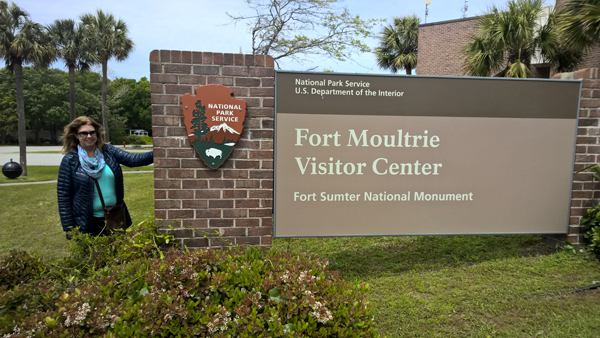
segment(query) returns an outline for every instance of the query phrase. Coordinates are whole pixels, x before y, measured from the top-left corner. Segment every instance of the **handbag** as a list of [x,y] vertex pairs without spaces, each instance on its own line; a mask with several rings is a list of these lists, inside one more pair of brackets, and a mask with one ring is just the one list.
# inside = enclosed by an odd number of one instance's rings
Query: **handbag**
[[100,233],[108,235],[113,234],[117,230],[122,230],[126,229],[127,225],[126,220],[126,211],[124,203],[122,203],[112,206],[107,207],[105,204],[98,181],[97,179],[93,179],[97,188],[101,203],[103,208],[104,214],[104,227]]

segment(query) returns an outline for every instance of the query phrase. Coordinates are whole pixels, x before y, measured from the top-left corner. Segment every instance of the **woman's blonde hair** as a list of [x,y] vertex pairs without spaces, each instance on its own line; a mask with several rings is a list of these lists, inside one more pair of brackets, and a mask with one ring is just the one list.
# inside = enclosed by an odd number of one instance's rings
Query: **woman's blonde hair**
[[86,125],[90,125],[94,127],[96,131],[97,139],[96,144],[97,148],[101,151],[104,144],[102,135],[103,133],[103,129],[101,125],[90,118],[86,116],[80,116],[64,127],[64,132],[60,139],[63,141],[63,145],[62,154],[66,154],[75,149],[76,149],[79,143],[78,136],[78,131],[81,126]]

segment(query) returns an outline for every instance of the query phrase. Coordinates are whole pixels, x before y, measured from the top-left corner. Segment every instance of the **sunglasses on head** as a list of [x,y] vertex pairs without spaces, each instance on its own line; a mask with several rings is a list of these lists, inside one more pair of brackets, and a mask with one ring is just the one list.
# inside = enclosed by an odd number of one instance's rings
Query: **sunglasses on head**
[[87,132],[80,132],[77,134],[81,137],[86,138],[88,137],[88,135],[92,137],[96,136],[97,133],[94,129],[93,131]]

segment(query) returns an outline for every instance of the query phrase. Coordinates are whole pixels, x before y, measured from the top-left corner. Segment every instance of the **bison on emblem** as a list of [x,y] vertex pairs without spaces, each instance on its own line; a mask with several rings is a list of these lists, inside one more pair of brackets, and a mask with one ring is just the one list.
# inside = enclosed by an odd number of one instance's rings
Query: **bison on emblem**
[[213,157],[213,159],[216,159],[217,155],[220,158],[222,158],[222,151],[218,149],[214,148],[210,148],[205,151],[206,155],[210,157]]

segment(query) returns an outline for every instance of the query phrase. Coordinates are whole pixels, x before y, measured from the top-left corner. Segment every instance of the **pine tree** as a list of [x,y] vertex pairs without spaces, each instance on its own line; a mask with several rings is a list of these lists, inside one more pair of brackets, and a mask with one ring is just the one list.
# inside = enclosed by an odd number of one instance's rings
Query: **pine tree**
[[[206,107],[201,105],[201,100],[198,100],[195,105],[196,109],[192,113],[193,117],[192,122],[192,129],[197,136],[201,136],[206,135],[209,131],[208,125],[205,122],[207,118],[205,115],[206,111]],[[199,130],[199,135],[198,133]]]

